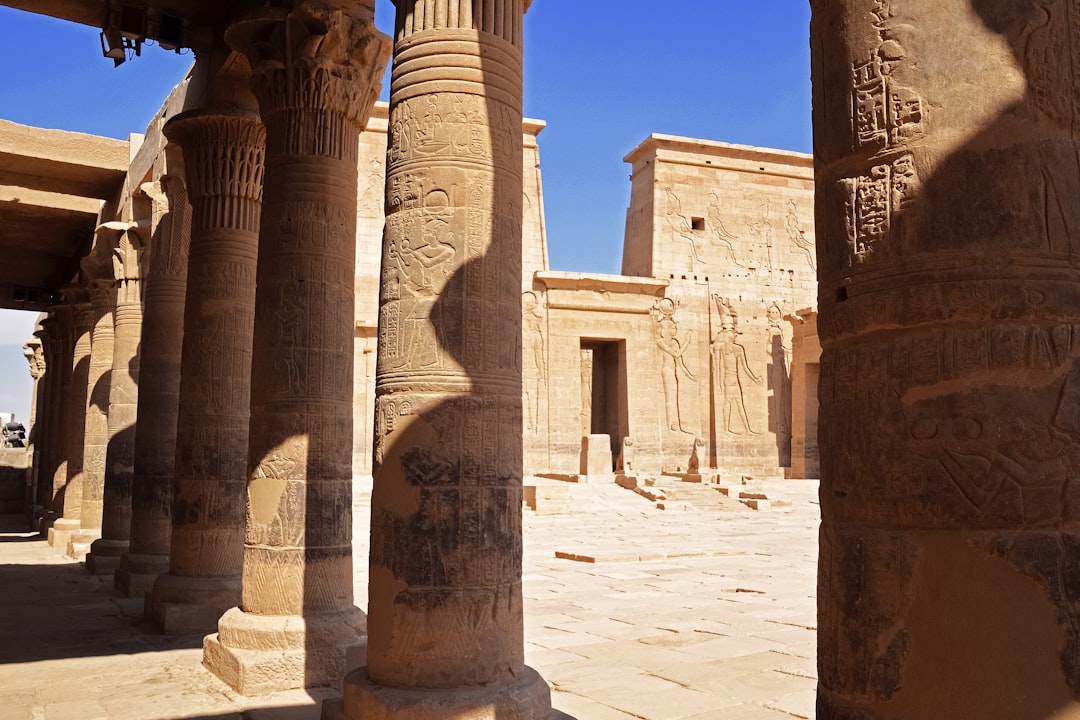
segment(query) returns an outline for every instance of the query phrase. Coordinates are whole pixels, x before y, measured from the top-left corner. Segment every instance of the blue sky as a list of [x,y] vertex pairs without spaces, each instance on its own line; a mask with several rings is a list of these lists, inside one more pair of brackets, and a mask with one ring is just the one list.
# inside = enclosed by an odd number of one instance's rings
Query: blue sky
[[[652,132],[811,152],[808,28],[810,13],[808,0],[685,0],[664,3],[648,0],[535,0],[526,18],[525,113],[549,124],[539,137],[551,269],[619,273],[625,213],[629,197],[629,168],[621,159]],[[0,89],[0,118],[26,124],[123,138],[143,130],[169,91],[184,75],[193,58],[145,46],[142,55],[116,68],[102,56],[97,30],[0,7],[0,62],[6,71]],[[25,334],[19,324],[0,315],[0,353]],[[392,0],[377,0],[376,22],[385,33],[393,28]],[[6,398],[0,388],[0,411]]]

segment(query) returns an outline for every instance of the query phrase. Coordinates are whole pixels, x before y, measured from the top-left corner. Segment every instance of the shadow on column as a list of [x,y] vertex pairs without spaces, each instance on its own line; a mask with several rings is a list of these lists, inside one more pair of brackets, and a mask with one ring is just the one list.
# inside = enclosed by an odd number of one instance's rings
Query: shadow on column
[[[903,48],[921,47],[929,71],[963,57],[979,96],[969,109],[960,100],[941,108],[921,101],[893,70],[890,100],[897,112],[910,112],[896,147],[874,153],[865,175],[819,185],[832,248],[821,253],[825,354],[822,361],[822,521],[819,575],[819,717],[976,717],[988,720],[1041,720],[1076,716],[1080,690],[1080,405],[1080,163],[1077,61],[1068,55],[1077,30],[1074,4],[1049,0],[970,0],[970,11],[995,37],[967,36],[949,49],[940,37],[882,15],[886,59],[903,69]],[[845,229],[830,218],[852,218],[847,235],[856,260],[846,286],[834,287]],[[891,210],[885,235],[878,237],[860,224],[878,198]],[[915,125],[925,121],[945,127],[924,143]],[[947,81],[915,74],[940,95]],[[832,81],[851,70],[830,58]],[[990,111],[982,126],[963,122],[980,111]],[[945,22],[920,5],[924,23]],[[944,8],[960,17],[967,2]],[[814,128],[820,146],[828,129]],[[963,130],[967,139],[947,146]]]

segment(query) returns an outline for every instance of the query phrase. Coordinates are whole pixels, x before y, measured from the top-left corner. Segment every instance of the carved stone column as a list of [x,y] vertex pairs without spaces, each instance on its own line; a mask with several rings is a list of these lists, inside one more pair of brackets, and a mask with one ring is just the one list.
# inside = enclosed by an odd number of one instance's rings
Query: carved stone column
[[887,718],[977,718],[991,720],[1080,716],[1080,325],[1080,12],[1073,1],[919,0],[814,0],[812,31],[822,356],[820,381],[821,535],[819,570],[819,720]]
[[351,13],[312,3],[301,3],[291,11],[265,11],[231,26],[226,41],[249,57],[253,68],[252,85],[267,132],[266,169],[259,252],[252,379],[251,431],[248,467],[248,507],[242,604],[222,616],[218,634],[205,640],[204,665],[238,691],[248,695],[339,682],[347,669],[347,656],[353,651],[351,668],[362,664],[363,614],[353,604],[352,555],[352,372],[358,143],[390,51],[389,39],[374,30],[373,13],[357,8]]
[[73,533],[67,547],[67,555],[82,561],[90,549],[90,544],[100,536],[103,509],[105,468],[109,437],[108,412],[114,341],[113,330],[116,295],[115,283],[110,279],[103,279],[100,273],[100,257],[92,256],[83,260],[83,272],[91,275],[89,288],[94,320],[92,332],[85,412],[85,433],[83,447],[82,488],[82,504],[79,530]]
[[86,411],[92,332],[94,316],[85,287],[65,289],[64,295],[72,316],[73,334],[71,365],[72,369],[61,388],[63,399],[61,409],[63,414],[59,429],[61,437],[60,459],[54,472],[54,490],[62,516],[53,523],[48,536],[50,546],[66,551],[72,533],[79,529],[82,504],[82,490]]
[[368,665],[346,676],[343,701],[323,705],[325,718],[517,718],[546,718],[551,711],[548,686],[537,673],[524,665],[521,584],[522,540],[521,222],[522,214],[521,52],[523,9],[522,0],[400,0],[398,7],[391,103],[376,399],[376,435],[370,564]]
[[149,267],[145,281],[139,391],[131,500],[131,532],[128,551],[123,555],[115,577],[115,587],[128,596],[141,595],[150,590],[156,577],[168,570],[178,406],[181,375],[181,358],[191,220],[191,210],[182,176],[171,173],[141,187],[153,201]]
[[127,551],[131,524],[131,497],[134,466],[134,441],[138,399],[139,357],[142,319],[140,262],[143,249],[138,227],[127,223],[108,223],[121,233],[113,254],[113,272],[117,291],[114,319],[114,347],[108,411],[109,438],[105,470],[101,537],[94,541],[86,558],[88,571],[100,574],[114,572],[119,566],[121,555]]
[[33,380],[30,413],[26,427],[26,452],[28,461],[26,471],[25,514],[32,523],[36,513],[41,510],[38,493],[38,480],[40,471],[41,451],[40,437],[43,428],[39,424],[39,419],[45,414],[38,411],[45,402],[45,389],[46,359],[42,341],[38,336],[24,343],[24,355],[28,362],[30,374]]
[[63,423],[65,418],[64,405],[70,392],[72,365],[72,313],[69,305],[57,304],[52,307],[48,316],[41,323],[41,329],[37,334],[43,345],[47,370],[38,404],[38,438],[37,503],[42,507],[33,527],[44,535],[56,519],[61,516],[64,483],[67,474],[57,483],[59,464],[67,461],[63,456]]
[[212,632],[222,612],[240,603],[246,491],[245,486],[250,394],[250,377],[259,219],[262,194],[265,130],[254,114],[224,114],[213,111],[195,111],[176,116],[165,125],[165,135],[183,149],[186,182],[192,209],[179,400],[169,573],[159,576],[149,597],[148,614],[167,633]]

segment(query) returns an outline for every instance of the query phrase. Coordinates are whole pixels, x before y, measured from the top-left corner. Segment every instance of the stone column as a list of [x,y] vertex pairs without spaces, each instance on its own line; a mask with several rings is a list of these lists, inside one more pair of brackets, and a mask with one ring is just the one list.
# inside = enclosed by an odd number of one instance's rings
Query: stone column
[[141,595],[150,590],[157,576],[167,571],[171,528],[171,512],[181,367],[181,358],[191,220],[191,210],[182,176],[171,173],[141,187],[153,201],[149,267],[145,281],[142,342],[140,354],[140,382],[134,453],[134,473],[131,498],[131,532],[128,552],[123,555],[114,580],[117,589],[129,596]]
[[1080,14],[1074,1],[919,0],[814,0],[812,41],[822,357],[820,390],[821,510],[819,577],[819,720],[887,718],[978,718],[986,720],[1080,716],[1080,305]]
[[114,347],[109,399],[108,428],[109,437],[105,470],[101,537],[94,541],[86,558],[88,571],[100,574],[114,572],[119,566],[121,555],[127,551],[131,524],[131,497],[134,466],[134,441],[138,400],[139,356],[142,320],[140,261],[144,247],[135,223],[107,223],[121,233],[113,254],[113,272],[117,291],[114,318]]
[[521,584],[522,542],[521,222],[522,216],[521,50],[523,9],[522,0],[401,0],[398,4],[391,100],[376,399],[376,433],[370,564],[368,665],[346,676],[343,701],[324,704],[324,718],[517,718],[545,718],[551,713],[549,688],[537,673],[524,665]]
[[73,533],[79,529],[81,512],[86,410],[93,321],[93,310],[84,286],[65,290],[65,301],[69,302],[73,328],[72,339],[71,372],[67,374],[61,388],[63,400],[61,405],[62,417],[59,430],[61,436],[60,459],[54,472],[54,491],[61,514],[54,522],[48,536],[50,545],[65,551]]
[[25,510],[27,517],[33,525],[35,515],[41,510],[38,489],[38,480],[40,472],[41,451],[40,436],[43,428],[39,424],[39,419],[45,414],[38,411],[45,402],[45,386],[46,360],[42,341],[38,336],[24,343],[24,356],[28,360],[29,371],[33,380],[30,413],[26,427],[27,431],[26,452],[27,456]]
[[45,353],[46,375],[38,399],[38,424],[39,432],[36,442],[39,449],[37,453],[37,495],[36,502],[41,508],[35,520],[34,528],[44,535],[62,512],[63,482],[56,483],[58,464],[64,461],[62,454],[63,445],[62,422],[65,416],[63,404],[70,389],[70,378],[72,367],[71,351],[72,315],[70,307],[59,304],[52,307],[47,317],[41,321],[41,329],[36,333],[40,339]]
[[192,207],[191,226],[176,437],[169,572],[158,577],[148,598],[148,615],[167,633],[212,632],[221,614],[239,604],[243,552],[252,339],[265,132],[255,113],[233,114],[208,110],[182,113],[165,124],[165,135],[183,149],[187,190]]
[[[347,654],[362,647],[363,615],[353,604],[352,543],[352,370],[358,149],[360,132],[374,103],[390,49],[389,40],[374,29],[373,11],[359,6],[349,12],[316,3],[300,3],[291,11],[264,11],[229,27],[226,41],[249,57],[253,67],[252,84],[267,135],[265,183],[260,233],[252,374],[251,432],[249,444],[247,525],[241,606],[228,611],[205,644],[204,665],[238,691],[249,695],[339,682],[347,668]],[[352,668],[362,664],[362,657],[353,657]]]
[[113,315],[116,299],[115,283],[111,279],[101,279],[98,266],[100,258],[92,256],[83,260],[83,273],[89,272],[91,279],[89,289],[93,315],[93,324],[86,397],[82,471],[82,504],[80,514],[80,529],[71,535],[66,554],[78,560],[83,560],[90,549],[90,544],[100,536],[103,505],[105,467],[109,436],[108,415],[113,349]]

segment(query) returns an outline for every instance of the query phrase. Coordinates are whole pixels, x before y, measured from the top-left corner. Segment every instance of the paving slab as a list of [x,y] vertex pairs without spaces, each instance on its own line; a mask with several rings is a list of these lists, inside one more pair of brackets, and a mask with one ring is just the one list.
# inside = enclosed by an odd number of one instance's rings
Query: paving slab
[[[527,661],[552,685],[554,706],[576,720],[783,720],[813,717],[816,676],[816,546],[819,514],[816,483],[808,481],[764,482],[763,491],[776,502],[771,511],[659,510],[638,495],[618,487],[578,485],[568,515],[542,515],[525,510],[523,580]],[[163,637],[142,620],[142,600],[120,597],[112,588],[111,575],[95,576],[24,530],[16,516],[3,516],[0,525],[0,718],[29,720],[318,720],[321,700],[339,693],[333,686],[247,699],[236,694],[201,667],[202,636]],[[358,483],[354,513],[354,569],[357,606],[366,611],[370,480]],[[555,556],[570,547],[599,561],[585,564]]]

